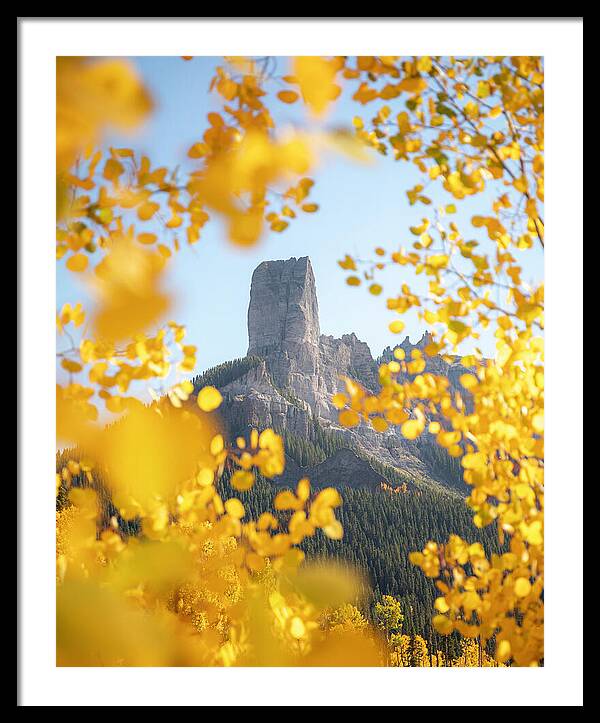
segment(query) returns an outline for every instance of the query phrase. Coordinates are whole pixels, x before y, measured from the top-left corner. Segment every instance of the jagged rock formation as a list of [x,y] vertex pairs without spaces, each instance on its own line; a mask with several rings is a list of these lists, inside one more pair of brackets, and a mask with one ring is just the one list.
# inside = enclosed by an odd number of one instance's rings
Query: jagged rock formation
[[[392,427],[382,435],[364,423],[352,430],[341,428],[337,422],[338,413],[330,401],[333,394],[344,389],[340,376],[355,378],[373,392],[378,388],[378,364],[392,358],[392,349],[386,348],[376,362],[367,344],[359,340],[354,333],[343,335],[341,339],[320,334],[317,293],[314,274],[308,257],[263,262],[255,269],[252,279],[248,315],[249,357],[257,362],[237,378],[222,386],[224,420],[236,435],[251,427],[264,428],[269,426],[281,433],[312,441],[317,433],[335,439],[336,452],[319,465],[304,470],[290,459],[284,481],[291,475],[296,480],[305,473],[317,484],[347,481],[350,485],[378,484],[386,478],[374,470],[369,460],[401,472],[410,480],[449,484],[448,474],[431,461],[433,445],[426,438],[408,442]],[[465,370],[459,363],[449,364],[440,357],[428,359],[428,370],[445,375],[454,383]],[[409,357],[413,348],[422,349],[430,341],[427,334],[414,346],[407,337],[401,344]]]

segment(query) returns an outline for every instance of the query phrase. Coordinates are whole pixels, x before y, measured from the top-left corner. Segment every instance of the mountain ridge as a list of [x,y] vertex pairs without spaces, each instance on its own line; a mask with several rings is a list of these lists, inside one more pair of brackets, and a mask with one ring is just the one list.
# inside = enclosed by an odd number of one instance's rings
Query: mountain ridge
[[[343,464],[348,484],[354,486],[393,481],[387,477],[397,477],[414,484],[424,483],[462,490],[460,472],[450,459],[447,464],[442,462],[439,449],[429,434],[413,441],[404,439],[396,426],[383,433],[377,432],[364,422],[354,429],[342,428],[338,422],[338,411],[330,401],[335,392],[344,391],[343,375],[354,378],[374,393],[379,389],[378,365],[393,358],[393,349],[388,346],[376,360],[368,345],[351,332],[339,338],[321,334],[315,277],[309,257],[292,258],[285,260],[265,261],[258,265],[252,275],[248,313],[248,351],[245,358],[222,365],[240,366],[241,373],[236,376],[234,371],[220,383],[215,383],[223,395],[222,416],[232,435],[244,434],[251,428],[271,427],[284,436],[290,435],[314,445],[317,453],[323,455],[325,447],[317,441],[330,434],[336,451],[344,448],[354,452],[357,462]],[[427,370],[449,377],[451,387],[457,387],[459,375],[468,370],[457,361],[451,364],[439,356],[427,358]],[[421,351],[430,342],[427,330],[415,345],[407,337],[398,345],[404,349],[408,359],[413,349]],[[292,457],[287,471],[278,482],[288,482],[292,470],[302,476],[302,468]],[[392,474],[380,474],[371,467],[370,461],[396,471]],[[313,465],[304,471],[320,479],[327,466],[318,469]],[[210,371],[195,380],[196,389],[204,384]],[[334,466],[330,465],[330,477],[339,479]]]

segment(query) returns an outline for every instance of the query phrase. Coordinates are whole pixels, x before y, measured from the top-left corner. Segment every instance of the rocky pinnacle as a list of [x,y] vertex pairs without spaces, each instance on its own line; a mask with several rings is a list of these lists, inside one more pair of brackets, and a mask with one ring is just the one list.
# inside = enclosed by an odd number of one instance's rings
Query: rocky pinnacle
[[249,354],[264,354],[274,348],[282,348],[288,345],[305,344],[317,345],[320,333],[319,329],[318,306],[314,274],[308,257],[292,258],[286,261],[267,261],[260,264],[253,272],[248,313]]

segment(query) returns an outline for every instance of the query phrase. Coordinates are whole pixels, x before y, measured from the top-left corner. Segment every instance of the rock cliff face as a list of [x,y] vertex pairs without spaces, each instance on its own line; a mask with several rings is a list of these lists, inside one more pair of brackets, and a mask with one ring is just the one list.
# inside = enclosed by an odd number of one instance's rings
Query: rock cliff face
[[[244,374],[221,388],[224,399],[223,412],[225,420],[238,434],[249,427],[273,427],[279,432],[310,442],[317,439],[335,440],[335,449],[326,460],[305,470],[289,459],[287,473],[281,481],[287,481],[290,475],[296,480],[306,472],[316,484],[342,482],[377,485],[387,479],[373,469],[372,464],[385,465],[402,473],[409,479],[447,484],[451,482],[432,463],[432,443],[422,439],[410,441],[404,439],[395,427],[382,434],[363,424],[352,430],[341,428],[337,422],[337,411],[330,402],[331,396],[344,388],[339,376],[351,376],[373,392],[378,386],[378,363],[392,358],[392,349],[386,348],[376,363],[367,344],[359,340],[354,333],[344,335],[340,339],[320,334],[318,306],[315,278],[308,257],[263,262],[255,269],[252,279],[248,314],[249,356],[260,358],[258,364]],[[428,370],[448,376],[453,384],[464,370],[460,364],[450,365],[439,356],[428,361]],[[427,334],[414,346],[408,338],[401,343],[409,358],[413,348],[422,349],[429,341]]]
[[254,271],[251,284],[251,295],[248,313],[249,354],[264,354],[275,349],[279,350],[289,348],[296,350],[298,344],[305,344],[317,348],[320,336],[316,287],[313,271],[308,257],[283,261],[269,261],[261,263]]

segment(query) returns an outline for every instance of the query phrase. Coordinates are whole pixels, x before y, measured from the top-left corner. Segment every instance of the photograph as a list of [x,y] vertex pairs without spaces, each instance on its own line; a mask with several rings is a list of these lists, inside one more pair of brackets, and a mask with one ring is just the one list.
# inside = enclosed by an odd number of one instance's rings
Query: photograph
[[[170,19],[136,22],[190,55],[94,42],[85,55],[49,40],[45,77],[38,79],[53,106],[36,120],[50,146],[44,157],[21,139],[20,161],[25,161],[21,219],[38,216],[33,247],[17,261],[27,275],[33,258],[38,279],[21,296],[38,318],[44,345],[37,351],[41,374],[24,346],[21,401],[40,393],[48,445],[27,424],[37,413],[26,406],[18,442],[22,476],[36,456],[36,469],[46,470],[24,498],[20,487],[21,563],[37,553],[49,590],[39,590],[37,603],[22,592],[18,605],[40,606],[40,596],[51,601],[49,650],[37,648],[66,697],[104,669],[126,687],[127,668],[141,668],[138,686],[152,688],[161,680],[166,706],[170,688],[195,679],[200,693],[217,669],[222,692],[232,697],[242,667],[267,699],[272,688],[282,689],[278,705],[310,705],[312,680],[335,687],[338,706],[345,686],[362,679],[366,706],[382,685],[399,706],[407,689],[419,684],[422,705],[467,705],[465,698],[512,706],[512,685],[539,686],[529,704],[542,704],[546,666],[572,667],[571,703],[582,706],[579,659],[567,660],[554,646],[554,636],[572,638],[581,652],[579,530],[562,529],[581,514],[581,416],[563,395],[577,397],[582,348],[567,348],[580,323],[582,212],[550,185],[545,208],[545,126],[556,124],[550,108],[545,116],[546,72],[557,66],[531,43],[532,54],[486,55],[503,46],[492,39],[502,26],[486,19],[490,49],[475,54],[454,40],[410,40],[412,19],[380,19],[397,30],[396,45],[382,35],[380,52],[422,46],[423,53],[403,55],[335,54],[345,41],[335,37],[339,25],[368,35],[368,47],[378,53],[374,20],[314,19],[323,31],[318,46],[332,53],[297,53],[310,29],[287,19],[289,53],[271,52],[269,19],[238,19],[250,36],[259,26],[265,34],[264,52],[246,52],[249,43],[221,42],[228,55],[207,51],[212,19],[189,19],[180,43]],[[579,105],[570,105],[572,135],[557,142],[580,163],[582,124]],[[52,36],[54,20],[85,20],[84,25],[96,40],[109,35],[101,19],[50,19],[30,21]],[[546,417],[558,426],[546,445],[545,357],[558,394]],[[515,669],[449,674],[375,670],[396,668]],[[549,507],[553,515],[545,527],[545,446],[550,454]],[[452,18],[437,23],[452,35],[456,26],[466,36],[476,31]],[[554,183],[570,183],[548,145]],[[33,498],[52,539],[29,518]],[[545,265],[546,219],[555,265]],[[554,293],[545,334],[545,285]],[[548,538],[551,587],[545,587],[545,539]],[[25,616],[21,638],[37,650]],[[582,40],[582,18],[565,23]],[[26,132],[33,119],[25,107],[18,114]],[[48,449],[56,462],[50,495]],[[54,215],[55,231],[46,225],[46,203]],[[570,377],[552,364],[560,355]],[[224,705],[250,705],[250,700],[223,700]],[[126,18],[114,21],[133,37]]]

